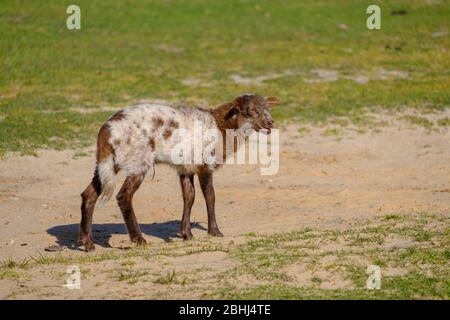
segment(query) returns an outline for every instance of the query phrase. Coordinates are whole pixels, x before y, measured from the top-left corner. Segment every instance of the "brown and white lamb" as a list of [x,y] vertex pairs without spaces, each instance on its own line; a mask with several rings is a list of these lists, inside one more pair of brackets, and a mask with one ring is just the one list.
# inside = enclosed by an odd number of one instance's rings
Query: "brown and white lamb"
[[[206,203],[208,218],[208,234],[215,236],[223,236],[217,225],[215,215],[215,196],[213,184],[213,172],[229,154],[226,148],[226,135],[229,130],[262,130],[269,134],[274,122],[268,108],[278,103],[278,99],[272,97],[265,99],[261,95],[245,94],[235,98],[232,102],[224,104],[214,109],[207,109],[151,104],[144,104],[129,107],[116,113],[106,121],[99,131],[97,142],[96,167],[92,181],[82,193],[81,218],[78,243],[85,246],[86,252],[94,249],[92,233],[92,218],[97,199],[100,204],[109,200],[114,193],[115,177],[119,171],[125,172],[126,178],[116,198],[124,219],[131,241],[140,246],[146,242],[140,230],[132,205],[132,198],[149,170],[154,170],[155,163],[167,163],[177,170],[181,184],[184,206],[180,229],[180,234],[185,240],[192,239],[190,215],[195,196],[193,176],[197,174]],[[214,152],[201,155],[200,163],[173,163],[173,150],[183,137],[178,132],[193,133],[195,123],[202,123],[202,131],[211,130],[219,131],[220,141],[202,141],[203,144],[215,144],[219,142],[223,152],[220,156]]]

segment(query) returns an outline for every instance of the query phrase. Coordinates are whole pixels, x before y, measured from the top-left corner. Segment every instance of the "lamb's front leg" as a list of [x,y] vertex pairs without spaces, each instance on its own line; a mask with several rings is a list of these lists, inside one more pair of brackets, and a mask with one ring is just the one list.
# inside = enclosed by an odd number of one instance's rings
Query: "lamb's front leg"
[[191,232],[191,226],[190,221],[191,209],[193,205],[195,198],[195,190],[194,186],[193,175],[180,175],[180,183],[182,190],[183,199],[184,205],[183,210],[183,214],[180,227],[180,236],[185,240],[190,240],[193,236]]
[[215,193],[213,185],[213,175],[211,171],[206,171],[199,174],[199,180],[202,190],[206,202],[208,217],[208,233],[209,235],[222,237],[224,235],[220,231],[217,225],[215,213]]

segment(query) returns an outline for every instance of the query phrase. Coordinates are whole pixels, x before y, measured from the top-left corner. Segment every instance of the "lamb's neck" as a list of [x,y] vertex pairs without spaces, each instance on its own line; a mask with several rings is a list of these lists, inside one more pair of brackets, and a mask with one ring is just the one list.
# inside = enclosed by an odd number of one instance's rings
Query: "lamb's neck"
[[229,114],[234,104],[230,103],[226,103],[212,110],[212,114],[215,120],[217,126],[221,132],[224,139],[225,139],[226,135],[226,130],[229,129],[236,130],[238,129],[238,125],[236,119],[233,117],[229,117]]
[[[227,154],[227,150],[226,146],[227,142],[226,134],[226,130],[238,130],[239,128],[236,118],[229,115],[231,110],[233,107],[233,103],[227,103],[212,110],[211,112],[215,120],[217,126],[220,131],[222,136],[223,148],[223,153],[224,161],[229,156],[232,154]],[[231,153],[237,152],[238,143],[237,145],[237,139],[234,139],[234,144],[233,149]],[[237,135],[241,134],[237,131]]]

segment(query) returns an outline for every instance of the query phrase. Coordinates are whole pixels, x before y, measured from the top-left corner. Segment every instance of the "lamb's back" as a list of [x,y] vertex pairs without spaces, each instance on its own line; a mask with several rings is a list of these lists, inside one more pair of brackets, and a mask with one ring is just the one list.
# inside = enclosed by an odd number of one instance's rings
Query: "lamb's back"
[[182,132],[190,134],[193,139],[194,127],[201,125],[203,132],[212,129],[218,129],[212,114],[207,110],[195,108],[152,104],[144,104],[129,107],[121,111],[119,117],[114,116],[108,121],[111,133],[110,142],[115,152],[115,158],[121,167],[129,171],[136,171],[136,166],[144,166],[143,172],[155,162],[162,162],[171,164],[171,153],[174,147],[178,145],[183,137],[178,133]]

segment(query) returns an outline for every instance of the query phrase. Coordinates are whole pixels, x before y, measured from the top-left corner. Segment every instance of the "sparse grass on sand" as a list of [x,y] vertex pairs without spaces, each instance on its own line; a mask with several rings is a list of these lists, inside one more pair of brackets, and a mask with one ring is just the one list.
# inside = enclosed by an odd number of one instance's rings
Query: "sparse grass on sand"
[[[95,283],[96,290],[82,292],[84,299],[91,294],[101,299],[101,287],[113,285],[116,291],[105,290],[105,297],[112,298],[178,298],[285,299],[448,299],[450,295],[450,281],[448,275],[450,268],[450,221],[446,216],[423,213],[408,215],[388,215],[367,221],[358,221],[351,225],[332,229],[306,229],[277,234],[263,235],[254,233],[241,236],[236,242],[218,244],[217,239],[203,239],[187,242],[177,241],[124,250],[110,248],[100,253],[72,253],[48,254],[17,262],[10,259],[2,262],[0,268],[0,280],[13,286],[9,297],[19,297],[27,294],[21,289],[24,285],[40,298],[49,295],[63,297],[68,293],[58,285],[42,287],[26,281],[38,277],[41,283],[65,283],[65,267],[72,264],[79,265],[83,275],[83,285],[88,287]],[[366,289],[367,268],[370,264],[381,268],[381,290]],[[213,268],[201,259],[203,253],[213,254],[221,253]],[[184,263],[189,256],[191,263]],[[63,270],[59,274],[54,270]]]

